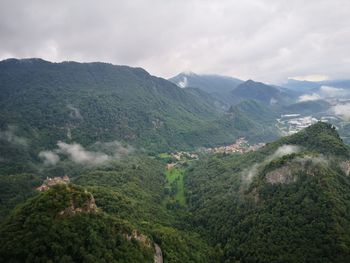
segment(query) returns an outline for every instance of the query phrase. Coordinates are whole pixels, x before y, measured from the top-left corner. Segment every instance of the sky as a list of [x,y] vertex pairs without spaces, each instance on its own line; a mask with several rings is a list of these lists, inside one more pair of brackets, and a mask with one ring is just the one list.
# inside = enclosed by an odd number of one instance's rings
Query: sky
[[270,83],[282,83],[289,78],[304,80],[315,80],[349,78],[350,60],[350,0],[201,0],[94,0],[61,0],[57,1],[37,0],[0,0],[0,59],[38,57],[48,60],[58,62],[67,60],[84,62],[99,61],[145,68],[151,74],[167,78],[184,71],[190,71],[202,74],[220,74],[246,79],[253,79]]

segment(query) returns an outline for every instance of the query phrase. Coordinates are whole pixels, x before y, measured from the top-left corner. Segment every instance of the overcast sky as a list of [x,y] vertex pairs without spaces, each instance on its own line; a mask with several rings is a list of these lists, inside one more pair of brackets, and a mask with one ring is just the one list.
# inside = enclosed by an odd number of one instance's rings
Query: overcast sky
[[350,0],[225,0],[209,1],[185,0],[134,0],[94,1],[82,0],[36,1],[0,0],[0,59],[12,57],[39,57],[52,61],[74,60],[79,61],[101,61],[143,67],[155,76],[170,77],[182,71],[192,71],[198,73],[212,73],[233,76],[245,79],[251,78],[272,83],[284,82],[289,76],[309,79],[336,78],[350,78]]

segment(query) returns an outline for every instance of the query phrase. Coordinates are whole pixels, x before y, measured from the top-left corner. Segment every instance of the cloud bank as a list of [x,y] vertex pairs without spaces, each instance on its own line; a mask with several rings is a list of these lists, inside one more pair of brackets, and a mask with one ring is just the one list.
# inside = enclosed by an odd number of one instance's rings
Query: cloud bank
[[316,93],[311,93],[313,94],[305,94],[300,96],[298,101],[300,102],[313,101],[321,99],[321,96]]
[[348,104],[339,104],[335,106],[332,107],[331,110],[333,113],[340,116],[344,119],[348,121],[350,121],[350,103],[346,103]]
[[326,75],[331,78],[343,78],[348,76],[350,65],[350,14],[350,0],[293,0],[249,0],[243,1],[221,0],[183,0],[173,1],[155,0],[150,2],[146,0],[121,1],[105,0],[102,5],[99,1],[74,0],[49,1],[41,0],[2,0],[0,4],[0,58],[17,57],[40,57],[53,61],[71,60],[82,61],[100,61],[144,67],[153,74],[164,77],[170,77],[184,70],[191,70],[198,73],[208,73],[234,76],[244,79],[253,79],[273,83],[283,81],[292,76]]
[[320,91],[323,96],[326,97],[330,98],[335,97],[341,97],[347,95],[349,95],[350,92],[342,88],[338,88],[327,86],[321,86]]
[[124,146],[120,143],[116,141],[104,143],[98,142],[90,147],[97,150],[86,150],[81,144],[75,143],[70,144],[60,141],[57,144],[58,148],[54,150],[50,151],[40,151],[39,156],[43,161],[45,165],[53,165],[57,164],[60,160],[59,154],[60,155],[64,156],[76,164],[80,164],[96,166],[107,164],[107,163],[112,161],[117,160],[133,152],[134,148],[130,146]]

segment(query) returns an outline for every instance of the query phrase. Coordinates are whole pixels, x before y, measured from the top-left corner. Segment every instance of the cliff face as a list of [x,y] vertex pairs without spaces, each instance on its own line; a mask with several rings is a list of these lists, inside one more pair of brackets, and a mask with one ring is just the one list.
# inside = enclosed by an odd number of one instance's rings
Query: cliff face
[[340,165],[342,171],[348,176],[349,176],[350,172],[350,160],[346,160],[348,161],[343,161]]
[[70,206],[60,212],[59,213],[60,216],[72,216],[78,213],[94,213],[98,212],[98,209],[96,205],[95,200],[92,194],[86,192],[88,195],[85,201],[81,204],[77,203],[72,197],[70,201]]

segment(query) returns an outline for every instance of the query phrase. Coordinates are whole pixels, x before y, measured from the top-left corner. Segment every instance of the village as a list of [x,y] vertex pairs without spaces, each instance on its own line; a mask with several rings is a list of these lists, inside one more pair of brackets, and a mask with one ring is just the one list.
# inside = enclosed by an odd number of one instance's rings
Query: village
[[265,143],[261,143],[250,145],[247,140],[243,137],[236,139],[235,143],[229,145],[219,146],[211,148],[201,148],[196,152],[188,152],[184,151],[176,152],[170,154],[170,160],[172,161],[167,164],[167,169],[170,170],[176,166],[184,164],[188,161],[195,160],[199,159],[199,155],[203,153],[206,154],[232,154],[236,153],[240,154],[252,151],[255,151],[265,145]]
[[249,145],[248,141],[243,137],[242,137],[238,139],[237,139],[234,144],[226,145],[227,146],[222,146],[211,148],[205,148],[204,151],[208,153],[223,153],[227,154],[234,153],[245,153],[251,151],[255,151],[265,145],[264,143],[260,143],[252,145]]
[[52,178],[48,177],[43,181],[42,185],[36,188],[39,191],[45,191],[49,189],[53,186],[59,184],[69,184],[70,182],[70,180],[68,176],[66,175],[62,177],[56,177]]

